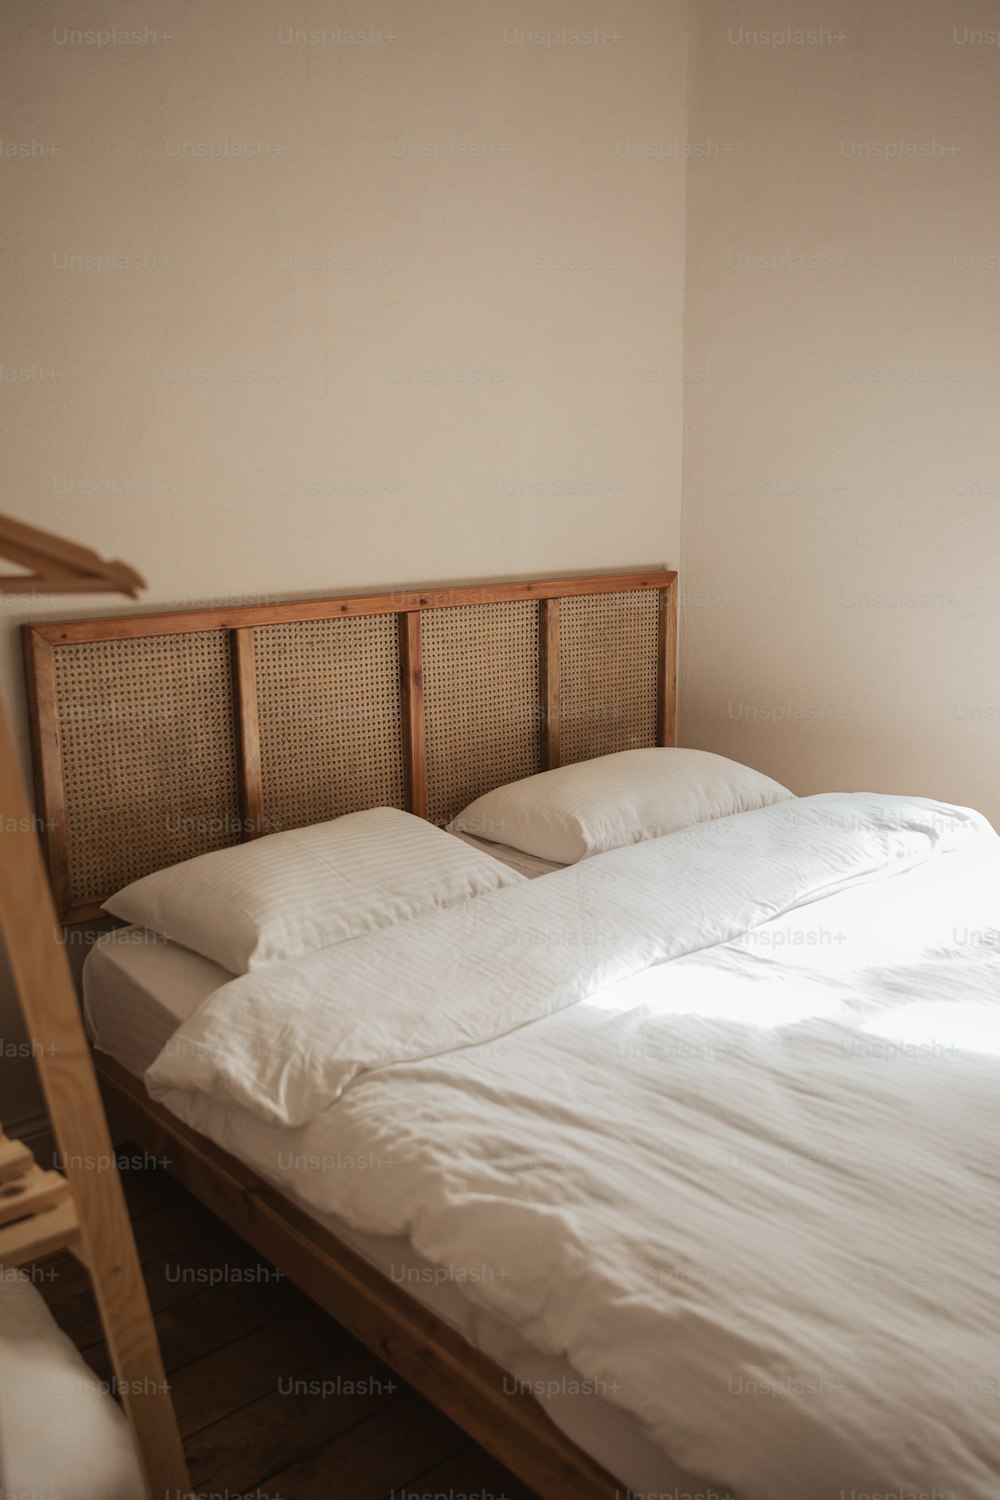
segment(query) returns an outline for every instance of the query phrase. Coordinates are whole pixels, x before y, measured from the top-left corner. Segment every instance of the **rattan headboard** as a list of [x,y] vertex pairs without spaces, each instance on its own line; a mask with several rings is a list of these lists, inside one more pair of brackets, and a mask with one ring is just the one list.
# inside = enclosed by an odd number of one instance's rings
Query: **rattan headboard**
[[442,825],[471,800],[497,785],[551,767],[623,749],[675,742],[676,573],[656,572],[531,583],[512,583],[25,626],[27,674],[38,802],[57,905],[64,922],[87,920],[115,890],[144,874],[214,848],[376,805],[399,805]]

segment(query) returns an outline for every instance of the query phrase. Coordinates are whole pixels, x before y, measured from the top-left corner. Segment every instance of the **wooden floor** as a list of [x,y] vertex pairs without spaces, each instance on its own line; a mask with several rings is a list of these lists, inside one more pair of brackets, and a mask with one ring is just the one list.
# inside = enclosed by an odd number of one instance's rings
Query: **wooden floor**
[[[481,1500],[537,1500],[530,1491],[268,1265],[160,1170],[146,1167],[121,1172],[196,1493],[234,1494],[259,1492],[259,1500],[379,1500],[476,1495]],[[112,1380],[87,1275],[70,1256],[57,1256],[40,1263],[33,1273],[55,1316],[102,1380]]]

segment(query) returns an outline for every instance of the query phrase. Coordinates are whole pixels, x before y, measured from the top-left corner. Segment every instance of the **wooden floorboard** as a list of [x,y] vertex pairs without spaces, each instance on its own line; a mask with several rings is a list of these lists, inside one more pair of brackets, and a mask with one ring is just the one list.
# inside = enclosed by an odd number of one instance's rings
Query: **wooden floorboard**
[[348,1334],[328,1318],[318,1318],[312,1305],[304,1306],[227,1343],[175,1371],[171,1379],[175,1409],[182,1435],[187,1438],[273,1391],[279,1379],[295,1377],[353,1343]]
[[[485,1500],[536,1500],[532,1493],[341,1327],[308,1300],[159,1169],[123,1147],[128,1164],[122,1178],[196,1493],[257,1495],[266,1500],[399,1500],[406,1494],[480,1495]],[[111,1381],[111,1371],[87,1277],[72,1257],[59,1255],[29,1269],[58,1320],[102,1380]]]
[[336,1442],[330,1443],[285,1468],[268,1476],[264,1487],[269,1495],[281,1496],[288,1500],[330,1500],[331,1496],[349,1497],[353,1500],[381,1500],[387,1491],[404,1489],[431,1464],[457,1453],[465,1444],[464,1434],[418,1394],[410,1392],[345,1431]]
[[[407,1489],[419,1495],[426,1495],[456,1497],[473,1493],[487,1500],[535,1500],[534,1493],[513,1476],[496,1460],[473,1445],[468,1445],[427,1471],[411,1477],[407,1482]],[[394,1496],[390,1493],[379,1496],[379,1500],[401,1500],[399,1493]],[[469,1492],[470,1471],[475,1473],[475,1491]],[[665,1491],[661,1500],[674,1500]]]
[[248,1490],[262,1474],[270,1474],[285,1468],[400,1397],[403,1389],[398,1378],[365,1350],[356,1346],[311,1369],[279,1376],[264,1396],[198,1433],[188,1445],[192,1481],[197,1489],[210,1492],[224,1488]]

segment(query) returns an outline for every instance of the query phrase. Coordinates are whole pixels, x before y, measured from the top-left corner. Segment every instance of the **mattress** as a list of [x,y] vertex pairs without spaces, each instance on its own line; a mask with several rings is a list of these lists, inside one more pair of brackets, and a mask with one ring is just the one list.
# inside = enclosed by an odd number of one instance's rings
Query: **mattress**
[[[580,1376],[568,1362],[537,1353],[516,1331],[466,1300],[458,1283],[437,1281],[432,1264],[415,1253],[408,1240],[360,1234],[335,1216],[316,1212],[273,1170],[274,1155],[262,1146],[261,1152],[239,1151],[245,1164],[279,1186],[301,1208],[391,1280],[402,1283],[413,1296],[504,1369],[519,1387],[529,1385],[554,1423],[585,1452],[636,1493],[707,1493],[705,1483],[677,1466],[650,1441],[633,1415],[595,1393],[579,1399]],[[233,978],[227,971],[191,951],[142,929],[128,926],[104,935],[91,951],[83,970],[83,1011],[92,1044],[140,1078],[184,1020],[218,987]]]

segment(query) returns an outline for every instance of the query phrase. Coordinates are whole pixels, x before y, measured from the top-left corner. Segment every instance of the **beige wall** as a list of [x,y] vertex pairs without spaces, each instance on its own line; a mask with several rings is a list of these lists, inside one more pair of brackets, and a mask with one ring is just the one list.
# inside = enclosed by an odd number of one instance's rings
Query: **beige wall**
[[[688,205],[683,583],[689,601],[683,643],[683,740],[750,761],[802,792],[859,787],[923,794],[975,805],[1000,823],[1000,677],[996,667],[1000,629],[1000,429],[996,372],[1000,333],[1000,51],[996,0],[790,3],[700,0],[692,48],[690,138],[714,143],[711,153],[691,158]],[[788,27],[827,31],[830,40],[772,45],[747,36]]]
[[[4,142],[24,150],[3,157],[7,312],[0,344],[7,510],[134,563],[150,581],[143,605],[677,562],[679,543],[683,270],[686,0],[556,0],[266,4],[263,0],[83,6],[63,0],[6,0],[0,73]],[[28,606],[8,598],[2,605],[2,691],[23,729],[16,626],[23,618],[121,610],[111,599]],[[9,1124],[38,1108],[30,1065],[5,1060],[0,1113]],[[142,35],[138,43],[73,40],[71,33],[115,26]],[[0,1010],[0,1037],[18,1037],[8,989]]]

